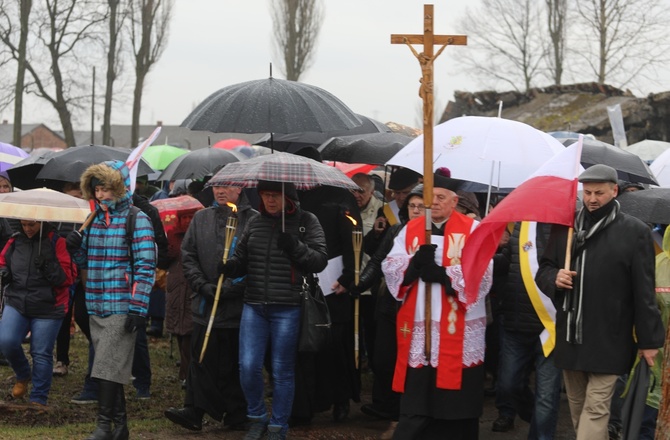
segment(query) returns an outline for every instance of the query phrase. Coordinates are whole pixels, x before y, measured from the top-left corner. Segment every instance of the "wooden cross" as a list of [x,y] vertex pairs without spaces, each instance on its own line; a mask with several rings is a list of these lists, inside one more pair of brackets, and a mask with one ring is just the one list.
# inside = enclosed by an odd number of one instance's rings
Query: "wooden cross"
[[[433,35],[433,5],[424,5],[424,34],[391,34],[391,44],[406,44],[420,63],[422,72],[421,85],[419,91],[419,95],[423,101],[424,168],[423,176],[426,225],[425,229],[426,243],[431,244],[431,205],[433,198],[433,118],[434,109],[433,88],[433,67],[434,61],[448,45],[467,45],[467,36],[459,35]],[[425,357],[430,360],[431,346],[431,315],[430,286],[427,284],[425,299]],[[413,48],[411,44],[423,44],[423,52],[419,53]],[[434,55],[433,47],[436,44],[443,46]]]
[[400,330],[400,331],[403,335],[403,338],[406,338],[411,332],[411,328],[408,327],[408,323],[406,322],[404,322],[403,326]]

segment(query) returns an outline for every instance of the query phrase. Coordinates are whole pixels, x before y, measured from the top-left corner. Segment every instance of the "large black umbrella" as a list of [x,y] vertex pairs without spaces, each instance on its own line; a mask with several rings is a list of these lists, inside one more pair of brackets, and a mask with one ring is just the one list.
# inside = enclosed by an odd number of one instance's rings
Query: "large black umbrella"
[[192,151],[175,159],[167,167],[156,180],[197,179],[201,179],[206,176],[212,175],[220,169],[224,165],[246,159],[246,156],[241,156],[232,151],[209,147]]
[[315,132],[277,133],[270,134],[256,143],[259,145],[271,147],[275,150],[289,152],[295,152],[302,148],[310,146],[316,148],[331,137],[345,136],[359,134],[382,133],[390,133],[391,129],[383,123],[367,116],[356,114],[362,124],[347,130],[338,130],[323,132]]
[[[53,189],[60,190],[63,182],[78,182],[82,173],[91,165],[111,160],[126,161],[131,151],[130,149],[112,147],[101,145],[86,145],[84,146],[71,147],[61,151],[48,153],[34,158],[30,157],[14,166],[10,178],[15,185],[23,189],[28,189],[46,186]],[[138,166],[138,175],[147,175],[154,172],[145,160],[141,160]],[[18,176],[15,184],[13,176]]]
[[621,210],[647,223],[660,224],[670,224],[670,188],[651,188],[651,189],[628,192],[619,195],[617,198],[621,206]]
[[205,130],[217,133],[223,132],[252,133],[272,133],[323,132],[344,129],[350,129],[362,123],[357,116],[339,99],[323,89],[299,82],[271,78],[251,81],[228,86],[212,94],[187,116],[181,126],[197,130]]
[[369,134],[360,134],[337,137],[332,137],[320,145],[318,149],[323,159],[341,162],[352,163],[362,163],[383,165],[401,149],[410,142],[413,138],[397,133],[371,133]]
[[[621,439],[626,440],[638,440],[645,410],[645,406],[649,388],[650,370],[645,358],[641,358],[635,367],[630,382],[621,412],[623,426],[622,428]],[[660,387],[660,384],[655,385]]]
[[[658,185],[657,180],[647,164],[638,156],[604,142],[592,139],[584,138],[582,151],[581,164],[586,168],[596,164],[605,164],[617,170],[619,179],[631,182],[648,183]],[[579,139],[567,138],[558,140],[566,147],[576,142]]]

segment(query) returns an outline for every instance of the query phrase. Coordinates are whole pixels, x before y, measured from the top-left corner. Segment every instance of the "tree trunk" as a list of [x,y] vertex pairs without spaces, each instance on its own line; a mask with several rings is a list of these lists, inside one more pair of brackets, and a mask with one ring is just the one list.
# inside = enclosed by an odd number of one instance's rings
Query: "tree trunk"
[[108,0],[110,16],[109,19],[109,45],[107,55],[107,63],[106,82],[104,108],[102,131],[102,143],[109,146],[111,142],[111,119],[114,83],[116,78],[116,55],[118,31],[117,15],[119,0]]
[[21,0],[20,7],[20,21],[21,25],[17,64],[17,77],[14,96],[15,96],[13,135],[13,144],[20,147],[22,134],[22,106],[25,83],[26,61],[26,52],[28,32],[28,23],[32,5],[32,0]]
[[133,101],[132,118],[131,136],[130,143],[131,141],[130,148],[133,148],[138,145],[139,141],[139,128],[140,122],[141,106],[143,91],[143,86],[145,78],[145,74],[138,74],[135,82],[134,97]]

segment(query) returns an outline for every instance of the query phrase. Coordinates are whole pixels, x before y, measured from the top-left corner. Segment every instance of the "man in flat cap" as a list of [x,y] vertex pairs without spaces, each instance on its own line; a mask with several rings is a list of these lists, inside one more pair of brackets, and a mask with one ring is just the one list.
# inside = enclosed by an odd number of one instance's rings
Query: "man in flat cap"
[[562,368],[574,428],[577,433],[577,440],[607,440],[610,405],[617,377],[630,371],[637,354],[652,366],[658,348],[664,345],[664,330],[655,299],[655,257],[650,228],[639,220],[621,212],[616,198],[618,191],[616,170],[606,165],[594,165],[582,173],[578,180],[583,184],[583,207],[576,213],[570,268],[564,268],[568,228],[564,226],[554,226],[536,277],[537,285],[553,299],[557,309],[555,361],[557,367]]
[[[460,258],[462,249],[470,234],[478,224],[476,220],[454,210],[459,200],[456,194],[460,181],[435,173],[430,217],[432,227],[431,244],[426,244],[425,232],[426,217],[422,216],[409,221],[396,237],[391,251],[382,264],[389,290],[402,304],[397,316],[398,351],[392,390],[402,393],[400,404],[400,418],[394,435],[394,439],[430,439],[447,438],[456,440],[477,439],[483,405],[484,359],[486,316],[484,296],[490,291],[492,276],[492,264],[483,278],[478,296],[474,303],[467,303],[464,293]],[[425,308],[426,294],[431,304],[431,353],[426,357]]]

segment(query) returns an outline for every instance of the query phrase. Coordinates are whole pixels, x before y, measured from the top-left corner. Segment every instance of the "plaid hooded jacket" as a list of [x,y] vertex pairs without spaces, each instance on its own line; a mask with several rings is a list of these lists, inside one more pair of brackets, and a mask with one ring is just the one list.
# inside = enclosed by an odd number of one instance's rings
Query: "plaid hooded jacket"
[[[103,163],[90,166],[81,176],[81,187],[84,198],[95,201],[95,219],[83,234],[82,246],[74,255],[75,262],[83,269],[88,269],[86,285],[86,303],[89,314],[105,317],[114,314],[123,314],[132,313],[146,316],[149,302],[149,295],[154,283],[156,264],[156,249],[152,224],[147,215],[139,211],[136,216],[132,243],[126,243],[126,221],[131,203],[129,170],[122,161],[108,161]],[[105,204],[108,209],[104,210],[102,204],[95,199],[95,191],[90,184],[94,177],[103,183],[105,187],[113,191],[114,201]],[[131,268],[129,252],[133,252],[134,264]]]

